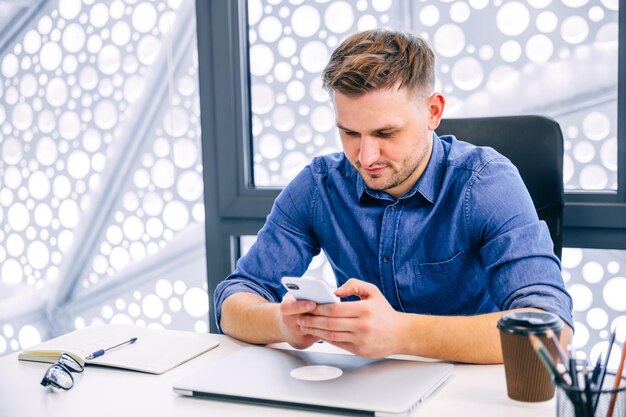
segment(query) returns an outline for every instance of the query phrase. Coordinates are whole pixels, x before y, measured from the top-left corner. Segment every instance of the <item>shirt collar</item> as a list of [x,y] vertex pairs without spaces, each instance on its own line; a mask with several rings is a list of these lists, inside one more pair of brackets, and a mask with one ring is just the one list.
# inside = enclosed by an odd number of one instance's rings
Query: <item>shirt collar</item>
[[[410,198],[417,194],[421,195],[424,199],[433,204],[436,198],[439,187],[440,179],[443,169],[445,156],[443,146],[437,135],[433,131],[433,143],[432,152],[429,161],[425,170],[414,186],[404,195],[397,200],[401,200]],[[359,202],[363,203],[372,198],[380,200],[386,200],[395,201],[395,199],[386,193],[369,189],[366,185],[361,176],[356,172],[356,188],[359,198]]]

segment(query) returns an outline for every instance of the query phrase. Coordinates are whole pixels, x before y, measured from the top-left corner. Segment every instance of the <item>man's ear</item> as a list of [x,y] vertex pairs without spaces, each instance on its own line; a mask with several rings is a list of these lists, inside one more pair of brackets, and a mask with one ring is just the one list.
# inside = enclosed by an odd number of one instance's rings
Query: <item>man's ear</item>
[[435,92],[427,100],[427,104],[429,113],[428,120],[428,129],[433,131],[438,127],[443,114],[444,109],[445,105],[445,100],[444,96],[440,93]]

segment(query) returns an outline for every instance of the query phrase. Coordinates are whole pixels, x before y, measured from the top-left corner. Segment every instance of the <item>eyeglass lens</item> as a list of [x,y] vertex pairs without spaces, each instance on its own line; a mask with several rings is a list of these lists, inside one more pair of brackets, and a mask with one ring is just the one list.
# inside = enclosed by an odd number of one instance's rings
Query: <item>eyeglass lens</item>
[[60,357],[58,362],[52,365],[46,372],[41,382],[41,385],[46,386],[50,385],[54,387],[67,390],[72,388],[74,380],[70,372],[83,372],[84,369],[82,365],[75,360],[67,353],[63,353]]
[[67,368],[65,368],[59,364],[54,364],[47,370],[41,382],[41,385],[46,386],[51,385],[57,388],[70,389],[73,385],[73,378]]
[[67,367],[70,371],[75,372],[79,372],[77,373],[83,372],[84,368],[73,358],[68,354],[67,353],[63,353],[60,357],[58,362]]

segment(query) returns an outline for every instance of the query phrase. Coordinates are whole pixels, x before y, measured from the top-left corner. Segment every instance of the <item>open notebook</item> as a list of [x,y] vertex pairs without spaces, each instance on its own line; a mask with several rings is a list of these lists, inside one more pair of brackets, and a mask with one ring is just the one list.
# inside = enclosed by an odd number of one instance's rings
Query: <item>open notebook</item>
[[[217,346],[219,343],[213,335],[181,331],[149,329],[130,325],[105,325],[85,328],[49,340],[19,353],[18,360],[56,363],[61,353],[66,352],[83,365],[98,365],[125,369],[155,374],[161,374]],[[89,354],[100,349],[111,347],[131,338],[137,336],[137,341],[106,352],[104,355],[91,360],[84,360]]]

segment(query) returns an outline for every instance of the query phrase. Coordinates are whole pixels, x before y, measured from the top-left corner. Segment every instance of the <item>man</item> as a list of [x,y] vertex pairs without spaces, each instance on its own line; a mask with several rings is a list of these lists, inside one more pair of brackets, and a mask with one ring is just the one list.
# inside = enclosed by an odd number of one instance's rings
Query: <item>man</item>
[[[517,171],[507,159],[488,148],[478,148],[449,136],[437,137],[434,133],[444,112],[445,98],[434,90],[434,54],[423,39],[407,34],[382,29],[353,34],[336,49],[322,75],[325,88],[330,91],[344,152],[314,159],[281,193],[249,253],[238,262],[236,270],[215,289],[215,304],[218,326],[228,335],[252,343],[285,342],[302,349],[321,339],[364,357],[380,357],[400,353],[467,362],[493,363],[502,361],[497,322],[504,311],[519,309],[539,309],[555,313],[568,324],[563,334],[570,335],[572,303],[561,278],[559,260],[554,256],[547,226],[538,219],[533,204]],[[338,304],[320,305],[287,297],[279,282],[282,276],[301,276],[320,249],[324,250],[338,281],[337,296],[350,299]]]

